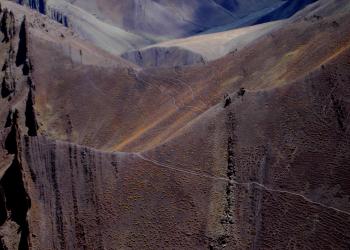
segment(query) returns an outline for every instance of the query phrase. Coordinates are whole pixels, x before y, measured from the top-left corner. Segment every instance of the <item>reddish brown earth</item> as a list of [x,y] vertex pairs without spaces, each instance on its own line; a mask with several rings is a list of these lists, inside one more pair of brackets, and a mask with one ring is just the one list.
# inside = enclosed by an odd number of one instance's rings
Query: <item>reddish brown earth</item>
[[[1,4],[14,11],[16,33],[9,41],[0,44],[0,66],[8,59],[7,78],[16,80],[15,91],[0,100],[1,143],[0,152],[0,249],[252,249],[349,249],[350,245],[350,123],[350,28],[347,24],[350,18],[350,4],[345,0],[319,2],[290,19],[286,25],[262,37],[247,47],[205,65],[145,70],[100,50],[44,17],[19,6],[5,2]],[[19,32],[23,14],[26,15],[26,46],[32,67],[26,76],[22,71],[23,65],[15,66],[19,43]],[[12,119],[8,119],[9,108],[13,110]],[[8,52],[12,43],[14,55]],[[238,90],[245,87],[245,93]]]

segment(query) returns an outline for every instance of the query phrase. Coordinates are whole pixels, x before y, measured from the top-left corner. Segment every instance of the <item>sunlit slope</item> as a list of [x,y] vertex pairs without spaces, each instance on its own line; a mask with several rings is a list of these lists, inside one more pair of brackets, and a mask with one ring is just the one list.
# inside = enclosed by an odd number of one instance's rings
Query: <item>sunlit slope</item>
[[219,32],[202,35],[191,36],[187,38],[175,39],[164,42],[151,45],[141,49],[127,52],[122,55],[122,57],[143,67],[170,67],[204,63],[210,61],[215,60],[224,56],[231,52],[234,53],[265,35],[282,26],[287,21],[279,21],[259,25],[222,32]]
[[148,40],[135,34],[126,31],[113,25],[109,24],[98,19],[91,13],[84,10],[74,5],[62,0],[51,0],[47,2],[49,7],[68,17],[69,21],[69,26],[82,37],[99,47],[113,54],[118,55],[125,51],[132,49],[141,47],[150,43]]
[[[73,63],[61,53],[59,48],[53,48],[51,43],[43,44],[40,40],[32,39],[33,44],[41,44],[32,51],[36,67],[34,74],[38,85],[37,108],[41,115],[40,119],[43,125],[41,128],[54,138],[61,139],[71,138],[73,142],[110,150],[142,151],[156,146],[171,137],[181,128],[213,105],[223,101],[223,96],[227,93],[235,93],[240,87],[244,87],[249,91],[278,87],[306,76],[340,53],[349,46],[349,29],[345,24],[349,16],[341,11],[349,3],[342,1],[343,6],[319,19],[312,17],[293,19],[284,26],[259,39],[247,47],[216,61],[210,63],[191,67],[147,70],[142,71],[105,69],[97,67],[87,67],[78,63]],[[59,54],[61,63],[52,68],[52,64],[48,63],[48,58],[56,58]],[[73,125],[69,135],[66,128],[69,124]],[[52,83],[48,87],[47,82]]]

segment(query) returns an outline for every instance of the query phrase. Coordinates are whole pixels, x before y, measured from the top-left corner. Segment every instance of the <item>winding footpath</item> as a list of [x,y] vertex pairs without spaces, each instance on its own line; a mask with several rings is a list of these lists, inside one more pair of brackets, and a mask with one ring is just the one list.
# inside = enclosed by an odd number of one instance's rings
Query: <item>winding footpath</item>
[[350,212],[345,211],[331,206],[328,206],[322,203],[315,201],[312,200],[304,195],[298,193],[285,190],[277,189],[270,188],[260,183],[256,182],[240,182],[228,179],[228,178],[214,176],[209,174],[203,173],[199,173],[194,171],[178,168],[165,164],[159,162],[148,158],[140,153],[135,153],[136,156],[145,161],[153,164],[157,166],[179,172],[192,175],[210,179],[221,181],[226,181],[224,182],[230,181],[239,186],[245,186],[248,188],[252,186],[254,186],[260,188],[269,192],[273,192],[295,196],[301,198],[307,202],[328,209],[332,210],[338,213],[344,214],[348,216],[350,216]]

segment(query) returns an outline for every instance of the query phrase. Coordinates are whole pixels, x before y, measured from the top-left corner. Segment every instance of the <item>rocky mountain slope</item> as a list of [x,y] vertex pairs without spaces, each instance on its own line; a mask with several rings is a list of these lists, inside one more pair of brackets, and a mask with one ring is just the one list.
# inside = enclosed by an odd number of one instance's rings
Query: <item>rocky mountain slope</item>
[[[251,21],[248,25],[257,22],[263,22],[263,18],[271,20],[277,20],[283,18],[287,18],[310,3],[314,2],[314,0],[295,0],[291,1],[279,0],[265,0],[261,1],[251,0],[240,0],[236,1],[226,0],[217,1],[205,0],[180,0],[176,1],[166,0],[157,1],[151,0],[116,0],[90,1],[74,0],[71,3],[95,14],[100,19],[134,33],[167,38],[175,38],[192,35],[206,30],[212,28],[230,24],[238,27],[244,25],[241,21],[244,18]],[[272,14],[278,12],[282,14]]]
[[[0,45],[1,85],[0,116],[0,248],[5,249],[305,249],[348,249],[350,237],[349,135],[350,29],[347,24],[350,18],[350,3],[346,0],[320,0],[292,17],[265,31],[263,35],[249,36],[249,29],[230,31],[238,38],[232,44],[242,43],[237,51],[219,54],[215,60],[188,66],[141,68],[112,53],[106,52],[84,37],[38,13],[10,2],[2,1]],[[222,33],[217,36],[224,47],[231,42]],[[174,41],[190,48],[195,39]],[[214,36],[204,35],[204,42],[215,40]],[[212,54],[204,47],[199,53]]]

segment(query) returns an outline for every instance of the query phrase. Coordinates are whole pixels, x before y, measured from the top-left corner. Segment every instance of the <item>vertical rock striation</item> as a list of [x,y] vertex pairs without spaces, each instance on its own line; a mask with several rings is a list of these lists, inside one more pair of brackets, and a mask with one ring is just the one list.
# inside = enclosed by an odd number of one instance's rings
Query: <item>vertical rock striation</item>
[[42,14],[46,14],[46,0],[17,0],[17,3],[24,5],[24,4],[28,6],[33,9],[37,10],[38,11]]

